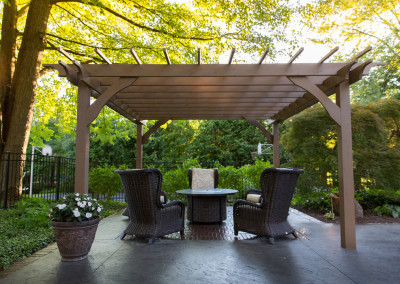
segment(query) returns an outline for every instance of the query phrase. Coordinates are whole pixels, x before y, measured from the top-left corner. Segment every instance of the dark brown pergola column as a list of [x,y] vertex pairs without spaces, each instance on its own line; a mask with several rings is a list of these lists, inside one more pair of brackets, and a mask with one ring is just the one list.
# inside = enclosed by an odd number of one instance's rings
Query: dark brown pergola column
[[277,121],[276,120],[273,124],[273,166],[277,168],[281,167],[280,166],[280,157],[279,138],[279,122]]

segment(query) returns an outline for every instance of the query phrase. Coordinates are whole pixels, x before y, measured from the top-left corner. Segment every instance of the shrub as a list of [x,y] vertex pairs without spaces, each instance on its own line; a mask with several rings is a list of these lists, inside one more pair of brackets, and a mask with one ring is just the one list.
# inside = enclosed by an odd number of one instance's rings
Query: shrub
[[387,204],[383,204],[382,206],[379,206],[374,209],[374,212],[376,212],[378,216],[386,215],[390,215],[394,217],[392,218],[396,218],[399,217],[400,211],[400,206]]
[[323,212],[325,212],[331,210],[331,200],[329,196],[327,195],[331,192],[329,191],[321,191],[308,194],[302,194],[298,191],[296,191],[292,200],[292,205],[302,208],[313,209],[319,210]]
[[395,192],[390,190],[376,189],[366,189],[362,190],[356,191],[355,196],[364,210],[372,210],[379,206],[381,206],[385,204],[400,205],[400,191]]
[[181,197],[176,194],[177,190],[185,189],[189,188],[188,175],[188,168],[200,168],[200,165],[196,159],[189,159],[182,164],[182,166],[175,170],[171,170],[163,174],[163,179],[162,190],[167,193],[168,199],[172,200],[181,199]]
[[[97,195],[97,196],[104,195],[109,202],[112,198],[112,196],[122,191],[122,185],[121,180],[119,175],[113,172],[117,169],[115,166],[111,166],[106,164],[107,165],[97,167],[92,169],[89,174],[89,187],[90,191]],[[124,164],[118,168],[127,168]]]

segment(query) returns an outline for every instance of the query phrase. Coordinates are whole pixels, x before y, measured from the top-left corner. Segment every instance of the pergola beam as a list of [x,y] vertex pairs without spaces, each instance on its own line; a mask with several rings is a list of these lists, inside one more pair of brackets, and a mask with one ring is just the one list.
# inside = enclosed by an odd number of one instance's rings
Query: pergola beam
[[339,107],[330,100],[323,91],[309,81],[307,77],[289,77],[289,78],[294,84],[303,88],[318,99],[318,100],[324,107],[335,122],[340,125],[341,124],[340,115],[340,111]]
[[301,47],[292,57],[289,61],[288,63],[291,64],[299,57],[304,50],[304,47]]
[[[348,63],[300,63],[294,64],[290,63],[276,64],[235,64],[227,65],[205,64],[171,64],[169,57],[166,57],[168,65],[152,65],[148,64],[144,65],[126,64],[111,64],[107,65],[101,64],[83,64],[84,68],[87,70],[90,77],[187,77],[251,77],[270,76],[274,77],[285,76],[332,76],[336,75],[338,70],[348,65]],[[47,66],[59,69],[57,64],[45,64]],[[163,49],[164,53],[168,56],[166,49]],[[62,77],[62,72],[59,73]],[[295,59],[294,56],[291,60]]]
[[148,140],[151,135],[152,134],[159,128],[168,121],[167,119],[163,119],[158,121],[143,135],[142,142],[143,144],[147,143]]
[[95,52],[108,64],[112,64],[112,62],[102,53],[100,49],[96,48],[95,47]]
[[167,48],[163,48],[163,52],[166,59],[168,65],[171,65],[171,63],[168,53]]
[[269,52],[269,48],[265,48],[267,49],[265,50],[257,64],[262,64],[262,63]]
[[259,122],[257,120],[246,117],[244,117],[245,120],[259,129],[263,134],[266,138],[268,142],[273,143],[273,136],[270,132],[266,130],[264,126]]
[[133,48],[131,48],[130,51],[131,53],[138,65],[141,65],[142,63],[141,61],[137,55]]
[[154,92],[152,93],[128,92],[128,89],[131,90],[132,86],[125,89],[116,95],[116,99],[160,99],[166,98],[177,99],[201,99],[216,98],[216,97],[224,99],[227,98],[298,98],[304,95],[304,88],[297,88],[302,91],[291,92],[293,91],[281,92],[265,92],[261,91],[257,92],[245,92],[247,91],[239,92],[179,92],[168,93]]
[[235,48],[232,48],[229,59],[228,64],[230,65],[232,63],[235,52]]
[[326,61],[328,59],[335,53],[339,50],[339,47],[336,47],[334,48],[322,58],[320,59],[322,60],[318,61],[318,63],[322,63]]

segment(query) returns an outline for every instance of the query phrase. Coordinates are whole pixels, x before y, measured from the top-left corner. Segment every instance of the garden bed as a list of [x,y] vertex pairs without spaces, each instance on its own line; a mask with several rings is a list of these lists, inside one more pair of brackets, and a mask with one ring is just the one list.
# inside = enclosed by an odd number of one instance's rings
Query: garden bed
[[[374,213],[365,211],[364,213],[364,217],[356,220],[356,224],[362,224],[379,223],[383,224],[388,223],[400,223],[400,218],[394,218],[391,216],[386,215],[378,216]],[[321,221],[327,223],[333,223],[338,224],[341,222],[339,221],[340,217],[336,215],[334,220],[324,218],[324,213],[316,209],[303,208],[297,207],[293,207],[296,209]]]

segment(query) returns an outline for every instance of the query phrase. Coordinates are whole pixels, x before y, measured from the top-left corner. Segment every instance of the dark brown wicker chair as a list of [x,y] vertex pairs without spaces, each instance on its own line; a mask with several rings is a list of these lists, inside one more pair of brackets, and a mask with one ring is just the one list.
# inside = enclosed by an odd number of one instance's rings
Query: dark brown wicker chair
[[[213,188],[218,188],[218,170],[216,167],[214,170],[214,183]],[[188,170],[189,187],[190,188],[192,189],[193,174],[193,170],[191,169]]]
[[246,192],[246,199],[248,194],[261,194],[260,203],[253,202],[246,200],[237,200],[234,205],[233,211],[234,223],[234,234],[238,236],[238,231],[242,231],[269,238],[269,242],[273,245],[275,237],[291,234],[297,238],[295,231],[290,225],[287,220],[290,205],[297,181],[299,175],[305,171],[298,169],[268,168],[263,171],[260,178],[262,190],[251,189]]
[[179,201],[175,201],[164,204],[160,202],[161,189],[162,185],[162,175],[160,171],[156,169],[144,169],[142,170],[116,170],[115,172],[120,175],[123,185],[129,212],[130,219],[130,223],[121,236],[122,240],[126,234],[149,238],[149,244],[151,244],[155,238],[175,232],[179,231],[182,237],[184,234],[184,216],[185,208],[183,202]]

